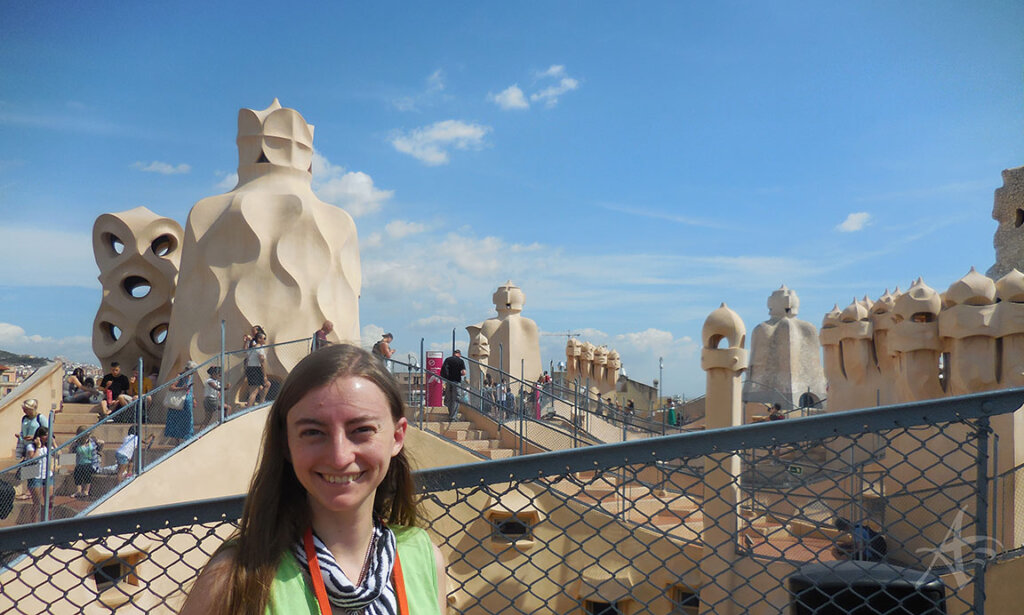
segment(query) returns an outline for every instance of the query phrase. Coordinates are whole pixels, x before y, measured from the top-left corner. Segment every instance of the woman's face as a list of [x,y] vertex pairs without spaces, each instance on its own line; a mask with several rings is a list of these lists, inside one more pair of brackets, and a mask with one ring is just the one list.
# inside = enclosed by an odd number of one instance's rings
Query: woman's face
[[392,458],[400,452],[403,446],[408,422],[403,416],[397,423],[392,417],[386,396],[374,383],[362,377],[341,377],[322,387],[310,391],[289,411],[286,422],[288,454],[298,479],[308,493],[314,520],[323,519],[337,513],[350,514],[372,511],[375,491],[386,475]]

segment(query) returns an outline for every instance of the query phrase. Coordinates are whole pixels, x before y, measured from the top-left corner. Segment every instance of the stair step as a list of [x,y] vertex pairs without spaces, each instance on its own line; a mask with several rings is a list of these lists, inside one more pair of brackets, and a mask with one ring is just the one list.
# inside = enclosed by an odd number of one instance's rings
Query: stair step
[[442,435],[446,438],[457,441],[472,440],[483,440],[488,439],[489,434],[486,431],[478,429],[448,429]]
[[477,451],[492,460],[509,458],[513,457],[514,453],[512,450],[500,448],[491,448]]
[[497,440],[464,440],[459,442],[464,447],[474,450],[479,451],[498,448],[500,442]]
[[446,421],[442,422],[432,422],[424,422],[421,429],[435,433],[443,433],[447,431],[469,430],[472,426],[470,422],[466,421],[458,421],[450,422]]

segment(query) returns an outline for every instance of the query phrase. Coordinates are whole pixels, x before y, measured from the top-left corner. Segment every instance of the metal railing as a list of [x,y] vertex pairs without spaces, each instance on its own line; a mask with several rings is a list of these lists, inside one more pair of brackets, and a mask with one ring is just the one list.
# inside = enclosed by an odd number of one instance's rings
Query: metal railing
[[[447,559],[449,613],[638,613],[755,612],[759,613],[848,612],[852,599],[868,613],[925,612],[985,613],[987,595],[1007,588],[986,586],[986,571],[1002,564],[1023,519],[1005,517],[1007,487],[996,482],[1016,479],[1017,471],[999,473],[990,419],[1018,409],[1024,390],[1014,390],[667,436],[417,472],[424,525]],[[243,498],[238,497],[40,524],[0,532],[0,552],[7,566],[0,576],[0,612],[20,613],[104,611],[126,607],[153,613],[176,613],[194,578],[215,548],[235,529]],[[766,487],[750,485],[743,459],[755,459],[753,451],[777,448],[870,456],[879,437],[888,451],[872,472],[835,469],[811,479]],[[925,605],[935,610],[888,610],[894,600]],[[839,533],[832,525],[838,516],[851,522],[852,533]],[[813,575],[823,568],[832,572],[826,583]]]
[[[188,445],[208,430],[272,401],[287,374],[284,365],[295,363],[310,351],[310,338],[260,347],[274,359],[266,362],[266,386],[250,386],[244,366],[252,349],[220,352],[192,370],[184,370],[170,381],[150,389],[140,386],[141,395],[104,417],[82,423],[82,430],[63,442],[55,442],[54,423],[61,416],[50,413],[51,441],[44,457],[24,460],[0,471],[0,483],[9,486],[0,490],[0,510],[9,514],[0,516],[0,527],[41,522],[87,514],[136,477]],[[207,383],[212,366],[220,370],[221,393]],[[29,483],[30,479],[42,477],[40,468],[46,469],[53,478]],[[249,394],[256,388],[262,389],[254,398]]]

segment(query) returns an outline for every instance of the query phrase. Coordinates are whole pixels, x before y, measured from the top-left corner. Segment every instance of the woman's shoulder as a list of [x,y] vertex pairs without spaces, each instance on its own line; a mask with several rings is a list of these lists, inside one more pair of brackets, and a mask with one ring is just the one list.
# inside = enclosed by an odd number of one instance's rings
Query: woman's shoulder
[[426,531],[421,528],[409,526],[389,526],[395,536],[397,549],[404,561],[413,561],[425,565],[434,561],[436,548]]
[[395,535],[398,541],[421,540],[425,538],[429,542],[429,537],[425,530],[419,527],[414,526],[396,525],[388,525],[388,527]]

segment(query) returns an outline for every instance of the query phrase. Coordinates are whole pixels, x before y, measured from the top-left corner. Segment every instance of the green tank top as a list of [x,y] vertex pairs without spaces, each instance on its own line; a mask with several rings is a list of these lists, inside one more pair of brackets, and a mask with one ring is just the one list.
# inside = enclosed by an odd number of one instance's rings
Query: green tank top
[[[396,537],[397,548],[401,564],[408,604],[411,613],[401,615],[439,615],[437,567],[435,563],[433,546],[426,532],[420,528],[393,526],[392,530]],[[289,551],[284,556],[271,586],[270,597],[266,615],[320,614],[320,610],[315,595],[294,555]]]

